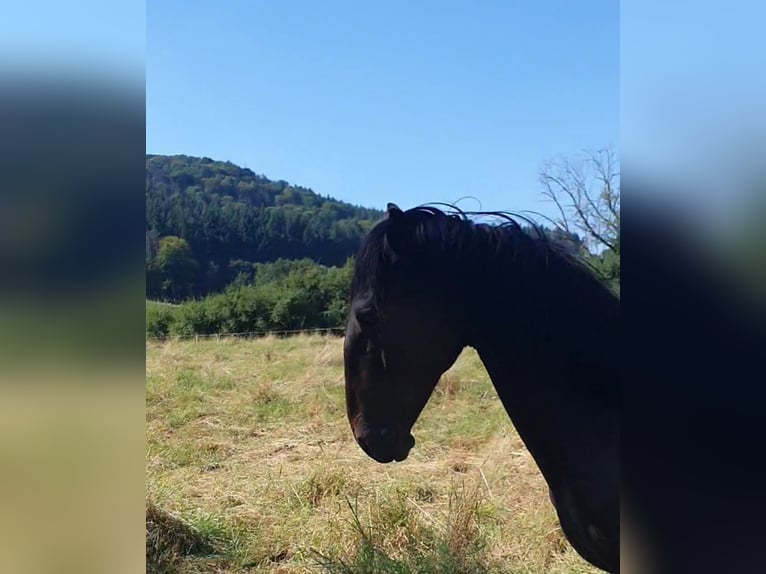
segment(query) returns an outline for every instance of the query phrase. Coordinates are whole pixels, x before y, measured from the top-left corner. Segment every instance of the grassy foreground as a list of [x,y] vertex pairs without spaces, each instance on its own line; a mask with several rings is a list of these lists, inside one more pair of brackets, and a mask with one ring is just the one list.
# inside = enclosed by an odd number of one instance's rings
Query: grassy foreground
[[467,349],[442,380],[414,429],[417,443],[406,462],[381,465],[371,460],[355,445],[345,415],[342,364],[342,338],[302,336],[280,339],[146,342],[147,484],[147,572],[384,573],[597,573],[565,543],[548,498],[546,485],[506,415],[475,352]]

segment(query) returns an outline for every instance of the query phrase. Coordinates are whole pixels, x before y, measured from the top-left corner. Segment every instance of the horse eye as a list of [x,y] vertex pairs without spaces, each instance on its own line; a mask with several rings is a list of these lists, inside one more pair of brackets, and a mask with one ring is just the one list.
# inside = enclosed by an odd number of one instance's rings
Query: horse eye
[[356,314],[356,318],[360,325],[368,327],[374,326],[377,322],[378,318],[375,309],[369,308],[359,309]]

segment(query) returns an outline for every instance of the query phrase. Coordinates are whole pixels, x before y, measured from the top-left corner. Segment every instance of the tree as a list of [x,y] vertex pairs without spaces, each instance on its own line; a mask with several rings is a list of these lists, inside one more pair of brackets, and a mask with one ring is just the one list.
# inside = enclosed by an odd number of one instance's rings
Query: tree
[[197,268],[197,263],[192,257],[188,243],[182,238],[174,236],[168,236],[160,239],[153,265],[161,278],[162,291],[172,299],[177,300],[191,293],[195,272]]
[[544,195],[555,203],[561,216],[554,222],[559,229],[571,235],[575,229],[583,233],[591,264],[600,276],[619,293],[620,269],[620,192],[618,164],[615,154],[611,149],[584,152],[582,157],[574,161],[563,158],[547,162],[539,173]]
[[620,196],[619,175],[615,153],[609,149],[585,152],[583,157],[575,162],[565,158],[547,162],[540,171],[539,178],[543,186],[543,194],[556,204],[561,217],[554,223],[568,234],[575,228],[584,234],[586,242],[591,249],[598,251],[608,249],[619,255],[620,213]]

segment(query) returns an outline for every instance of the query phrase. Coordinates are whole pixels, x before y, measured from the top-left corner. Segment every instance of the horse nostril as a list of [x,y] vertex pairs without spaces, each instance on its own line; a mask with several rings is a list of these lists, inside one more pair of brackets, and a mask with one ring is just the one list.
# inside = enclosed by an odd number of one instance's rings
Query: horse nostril
[[390,430],[387,428],[382,428],[379,430],[379,434],[381,438],[385,438],[390,434]]

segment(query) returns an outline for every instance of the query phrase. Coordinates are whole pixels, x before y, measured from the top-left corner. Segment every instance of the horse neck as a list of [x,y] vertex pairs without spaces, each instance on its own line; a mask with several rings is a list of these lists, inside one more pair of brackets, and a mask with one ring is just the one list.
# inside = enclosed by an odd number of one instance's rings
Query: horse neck
[[607,456],[607,451],[616,446],[618,427],[618,411],[611,389],[604,388],[608,382],[603,380],[607,372],[573,364],[562,363],[550,366],[557,358],[541,356],[531,360],[509,351],[503,344],[492,345],[482,344],[476,348],[503,405],[523,441],[546,475],[558,469],[565,470],[571,465],[580,465],[591,457]]
[[478,277],[471,292],[465,300],[474,302],[466,316],[474,318],[466,324],[467,342],[477,350],[508,414],[525,444],[549,482],[564,473],[575,473],[595,467],[592,462],[600,457],[606,458],[615,454],[618,429],[617,387],[618,383],[617,360],[619,301],[582,274],[569,276],[570,268],[555,265],[549,281],[542,281],[527,268],[530,289],[518,289],[525,276],[519,272],[516,289],[507,285],[506,295],[488,296],[485,292],[498,283],[497,277]]

